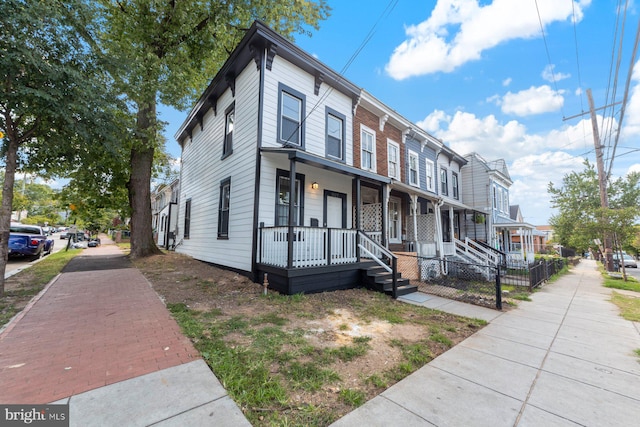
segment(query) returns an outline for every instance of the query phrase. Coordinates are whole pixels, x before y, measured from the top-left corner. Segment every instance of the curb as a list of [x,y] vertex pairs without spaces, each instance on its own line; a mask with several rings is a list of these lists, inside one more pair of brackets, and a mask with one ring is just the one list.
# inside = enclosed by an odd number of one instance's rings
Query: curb
[[49,289],[58,279],[62,273],[58,273],[37,295],[33,297],[25,307],[18,313],[10,319],[8,323],[1,327],[0,328],[0,341],[14,328],[18,321],[22,319],[35,304]]

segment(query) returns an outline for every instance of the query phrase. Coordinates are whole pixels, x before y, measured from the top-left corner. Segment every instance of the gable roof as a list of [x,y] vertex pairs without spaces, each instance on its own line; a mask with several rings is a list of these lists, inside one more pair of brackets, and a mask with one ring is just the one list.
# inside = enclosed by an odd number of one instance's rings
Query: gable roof
[[290,62],[312,75],[316,76],[316,84],[326,83],[335,89],[351,97],[355,105],[360,94],[360,89],[341,75],[316,59],[276,32],[260,21],[256,20],[252,25],[198,100],[185,120],[176,133],[175,138],[181,144],[184,139],[191,134],[192,129],[201,122],[203,116],[211,108],[215,108],[216,100],[234,83],[235,77],[239,75],[253,59],[259,71],[262,66],[262,60],[266,58],[265,65],[267,69],[271,69],[271,60],[277,55]]

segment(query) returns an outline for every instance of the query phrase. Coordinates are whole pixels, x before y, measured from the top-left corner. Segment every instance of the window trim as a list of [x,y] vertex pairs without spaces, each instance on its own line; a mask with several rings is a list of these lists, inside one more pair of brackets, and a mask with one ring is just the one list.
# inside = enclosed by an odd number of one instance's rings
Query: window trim
[[[420,187],[420,176],[419,159],[419,155],[416,151],[408,150],[408,155],[407,182],[411,185],[416,187]],[[412,182],[412,170],[411,159],[415,157],[416,175],[416,182]]]
[[184,226],[183,237],[185,239],[189,239],[190,237],[190,227],[191,217],[192,203],[192,199],[188,198],[185,202]]
[[[290,184],[290,192],[291,190],[291,186],[290,171],[280,169],[276,169],[275,194],[275,199],[274,226],[288,226],[288,218],[287,220],[287,224],[281,225],[278,224],[278,207],[280,206],[279,199],[279,188],[280,178],[283,177],[289,178]],[[301,226],[304,225],[304,214],[305,176],[304,174],[296,173],[296,177],[295,181],[300,181],[300,190],[299,213],[297,226]],[[294,192],[295,190],[295,182],[294,184]],[[291,195],[289,197],[291,201]]]
[[440,194],[444,196],[449,196],[448,175],[448,170],[444,167],[440,166]]
[[[233,135],[235,127],[235,100],[225,111],[225,116],[223,143],[223,148],[222,152],[221,161],[228,157],[233,153]],[[228,132],[228,126],[229,122],[228,119],[231,112],[234,116],[232,132]],[[228,139],[230,134],[230,142]]]
[[[231,178],[232,177],[228,177],[220,182],[219,193],[218,221],[218,229],[217,238],[220,240],[228,240],[229,238],[230,212],[231,190],[230,186]],[[226,212],[226,230],[222,230],[223,223],[222,219],[223,211],[223,192],[225,187],[228,187],[228,202]]]
[[[284,145],[290,145],[298,147],[304,150],[305,148],[305,139],[306,97],[304,94],[282,83],[278,83],[278,101],[277,124],[277,141]],[[290,96],[299,99],[301,108],[300,111],[299,138],[300,136],[299,144],[294,143],[287,140],[283,139],[281,134],[282,130],[282,117],[283,92]]]
[[[377,173],[376,147],[376,132],[370,128],[362,124],[361,123],[360,134],[360,152],[361,162],[360,166],[362,170],[367,170],[372,172]],[[371,168],[365,168],[363,163],[364,159],[363,153],[364,151],[363,137],[363,133],[366,133],[372,136]]]
[[459,177],[458,173],[454,172],[452,172],[452,197],[457,200],[459,200],[460,196],[459,187]]
[[[387,168],[388,176],[395,179],[400,180],[401,175],[400,164],[401,164],[400,159],[400,148],[399,144],[394,141],[390,139],[387,139]],[[388,147],[394,147],[396,152],[396,160],[395,164],[396,170],[395,176],[390,173],[390,166],[391,162],[390,159],[390,155],[389,155],[391,151]]]
[[[425,159],[425,166],[426,186],[427,190],[434,192],[435,192],[435,163],[433,160],[429,159]],[[429,174],[429,169],[431,172],[431,174]]]
[[[325,157],[339,162],[346,163],[346,116],[333,109],[329,107],[325,107]],[[341,150],[340,157],[336,157],[329,154],[329,116],[333,116],[333,117],[341,122]]]

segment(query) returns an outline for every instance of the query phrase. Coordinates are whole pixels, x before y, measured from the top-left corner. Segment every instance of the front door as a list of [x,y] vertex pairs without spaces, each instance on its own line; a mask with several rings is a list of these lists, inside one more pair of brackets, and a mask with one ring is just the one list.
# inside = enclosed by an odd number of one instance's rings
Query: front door
[[401,203],[399,199],[393,197],[389,199],[388,226],[389,243],[393,244],[397,244],[402,243],[401,230]]
[[330,228],[346,228],[346,194],[326,190],[324,196],[324,226]]

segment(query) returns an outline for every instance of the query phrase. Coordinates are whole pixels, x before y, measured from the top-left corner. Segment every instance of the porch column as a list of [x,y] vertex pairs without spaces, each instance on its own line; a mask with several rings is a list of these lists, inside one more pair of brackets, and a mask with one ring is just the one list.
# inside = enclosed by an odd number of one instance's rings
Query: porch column
[[355,217],[353,221],[353,227],[357,230],[362,229],[361,218],[361,181],[359,176],[356,176],[354,180],[355,208],[356,206],[355,213]]
[[[449,206],[449,217],[450,237],[450,241],[451,243],[455,242],[455,237],[454,216],[454,210],[453,206]],[[455,243],[454,246],[455,248]]]
[[[287,237],[288,239],[287,268],[293,268],[293,254],[295,211],[296,181],[296,163],[294,158],[290,158],[289,194],[288,219],[288,230]],[[305,190],[302,188],[301,192]]]
[[521,255],[523,260],[526,260],[526,253],[527,253],[525,249],[527,245],[527,235],[526,237],[523,228],[519,228],[520,241],[521,245]]
[[440,257],[444,259],[443,235],[441,212],[442,199],[438,201],[438,202],[434,204],[435,209],[436,229],[436,235],[438,251]]
[[418,239],[417,232],[417,222],[418,200],[418,196],[416,195],[411,195],[412,212],[413,218],[413,229],[414,245],[413,250],[417,252]]
[[388,206],[390,189],[385,182],[383,183],[381,188],[382,198],[382,224],[381,243],[383,247],[388,248],[387,244],[388,240]]

